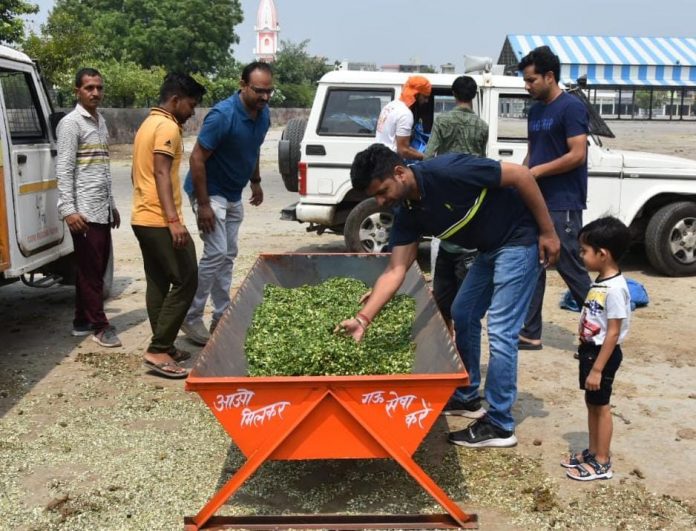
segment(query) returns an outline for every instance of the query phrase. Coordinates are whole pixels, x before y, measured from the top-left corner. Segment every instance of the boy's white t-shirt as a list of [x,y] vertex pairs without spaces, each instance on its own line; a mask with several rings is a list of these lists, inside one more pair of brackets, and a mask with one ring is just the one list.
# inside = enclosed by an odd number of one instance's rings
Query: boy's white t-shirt
[[631,312],[630,301],[630,295],[624,276],[620,273],[606,279],[598,279],[592,284],[582,308],[579,329],[581,341],[598,345],[602,345],[606,337],[609,319],[622,319],[620,333],[617,345],[622,343],[628,331]]
[[397,153],[397,146],[396,137],[411,137],[414,119],[412,112],[406,104],[400,100],[393,100],[384,107],[379,116],[376,131],[375,142],[384,144],[392,150]]

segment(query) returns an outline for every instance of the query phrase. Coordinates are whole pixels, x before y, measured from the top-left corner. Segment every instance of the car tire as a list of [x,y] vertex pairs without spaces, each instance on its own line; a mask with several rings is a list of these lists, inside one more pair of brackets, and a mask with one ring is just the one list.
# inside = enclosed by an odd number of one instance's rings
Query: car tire
[[696,275],[696,202],[683,201],[666,205],[657,211],[651,218],[648,224],[645,236],[645,247],[647,257],[651,265],[661,273],[671,277]]
[[388,252],[389,237],[394,219],[391,209],[380,207],[374,198],[369,198],[356,205],[348,215],[344,228],[344,238],[346,246],[350,252],[363,253],[373,253]]
[[302,118],[293,118],[287,122],[278,145],[278,162],[279,170],[286,188],[289,192],[296,192],[299,190],[298,181],[298,165],[301,156],[300,145],[306,128],[307,120]]

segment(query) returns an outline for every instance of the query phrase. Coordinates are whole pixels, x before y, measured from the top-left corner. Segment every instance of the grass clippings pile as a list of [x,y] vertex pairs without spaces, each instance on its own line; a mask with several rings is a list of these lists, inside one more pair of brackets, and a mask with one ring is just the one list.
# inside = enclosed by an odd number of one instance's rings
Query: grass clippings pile
[[270,284],[265,286],[263,302],[256,308],[246,339],[245,346],[250,376],[366,375],[411,373],[415,347],[411,339],[411,331],[415,315],[415,299],[406,295],[397,295],[382,310],[370,326],[361,342],[357,344],[351,337],[335,332],[337,324],[354,316],[360,309],[360,297],[369,290],[366,284],[356,279],[336,277],[317,285],[307,285],[297,288],[285,288]]

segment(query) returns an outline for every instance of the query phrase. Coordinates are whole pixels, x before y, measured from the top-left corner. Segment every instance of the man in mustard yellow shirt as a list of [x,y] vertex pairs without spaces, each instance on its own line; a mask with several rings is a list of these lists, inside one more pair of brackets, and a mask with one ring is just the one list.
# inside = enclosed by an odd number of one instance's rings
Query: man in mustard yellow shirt
[[174,348],[174,342],[197,288],[197,263],[194,244],[183,222],[179,168],[183,152],[182,126],[194,113],[194,109],[205,93],[205,89],[190,76],[182,74],[170,74],[165,79],[160,91],[159,103],[141,125],[136,135],[133,148],[133,200],[131,224],[140,245],[146,277],[146,304],[153,335],[144,357],[144,365],[150,371],[169,378],[184,378],[189,372],[177,363],[191,356]]

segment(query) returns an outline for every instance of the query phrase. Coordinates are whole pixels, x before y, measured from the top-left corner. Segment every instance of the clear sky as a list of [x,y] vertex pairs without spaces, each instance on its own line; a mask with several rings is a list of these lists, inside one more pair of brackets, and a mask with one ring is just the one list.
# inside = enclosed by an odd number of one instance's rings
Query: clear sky
[[[461,0],[276,0],[282,39],[298,42],[309,38],[309,51],[328,59],[373,62],[378,64],[417,63],[439,65],[450,62],[461,68],[464,55],[489,56],[497,60],[506,35],[518,33],[547,34],[569,34],[696,37],[696,0],[583,0],[571,2],[564,0],[487,0],[476,2]],[[234,57],[243,62],[251,59],[255,44],[254,27],[258,0],[241,0],[245,21],[235,29],[241,40],[233,49]],[[40,5],[41,11],[35,18],[35,24],[43,23],[55,0],[30,0]]]

